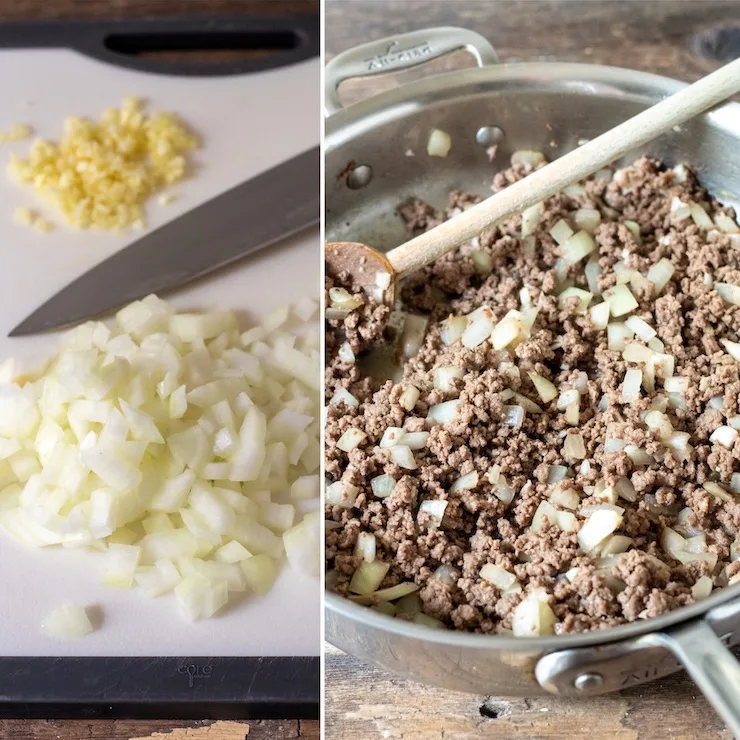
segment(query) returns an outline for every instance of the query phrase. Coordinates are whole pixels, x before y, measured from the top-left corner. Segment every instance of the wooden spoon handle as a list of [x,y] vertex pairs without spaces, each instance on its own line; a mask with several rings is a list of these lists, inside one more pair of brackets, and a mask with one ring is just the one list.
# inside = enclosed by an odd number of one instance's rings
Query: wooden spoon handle
[[398,275],[402,277],[429,264],[460,244],[478,235],[484,230],[599,170],[632,149],[642,146],[666,131],[704,111],[740,91],[740,59],[737,59],[686,88],[665,99],[616,127],[536,171],[520,181],[429,231],[385,254]]

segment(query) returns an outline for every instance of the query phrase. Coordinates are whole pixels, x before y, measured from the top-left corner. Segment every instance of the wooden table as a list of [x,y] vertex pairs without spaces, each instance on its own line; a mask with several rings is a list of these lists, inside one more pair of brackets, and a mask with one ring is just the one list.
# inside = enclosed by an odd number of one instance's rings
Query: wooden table
[[[326,46],[328,58],[359,43],[396,33],[430,26],[459,25],[478,31],[491,40],[502,61],[535,60],[573,61],[628,66],[693,81],[717,66],[717,57],[728,59],[740,55],[740,2],[664,0],[552,0],[437,1],[433,0],[326,0]],[[731,736],[684,673],[612,695],[584,700],[524,699],[460,694],[413,684],[367,666],[329,647],[326,662],[326,740],[369,740],[374,738],[413,740],[534,739],[665,740],[728,740]],[[346,101],[356,100],[390,84],[377,79],[347,84]],[[456,55],[453,63],[459,64],[466,56]],[[737,28],[734,34],[722,29]]]
[[[320,735],[319,722],[290,720],[216,721],[206,719],[199,721],[175,721],[164,719],[142,721],[108,720],[57,721],[53,720],[0,720],[0,740],[125,740],[147,740],[151,738],[183,739],[232,740],[291,740],[298,738],[318,739]],[[305,15],[318,13],[320,0],[56,0],[42,3],[38,0],[0,0],[0,21],[19,20],[101,18],[136,18],[156,16],[190,15],[200,16],[252,14],[261,15]]]

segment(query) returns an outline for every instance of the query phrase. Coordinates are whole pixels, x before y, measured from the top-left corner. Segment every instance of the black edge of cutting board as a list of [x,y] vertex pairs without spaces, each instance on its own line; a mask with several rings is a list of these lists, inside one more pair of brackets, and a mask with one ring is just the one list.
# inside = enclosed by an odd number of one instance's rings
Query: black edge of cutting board
[[[149,657],[0,657],[0,718],[90,719],[94,718],[247,719],[319,719],[320,657],[209,657],[171,658]],[[96,21],[67,21],[0,23],[0,48],[68,48],[111,64],[146,72],[198,76],[234,75],[262,71],[303,61],[319,54],[319,16],[261,18],[239,16],[230,18],[190,19],[186,18]],[[204,65],[196,62],[156,62],[110,49],[106,41],[114,35],[141,38],[153,37],[156,43],[166,44],[168,35],[197,41],[210,36],[252,38],[271,44],[272,34],[294,33],[296,45],[270,57]]]
[[319,719],[320,661],[319,657],[273,657],[251,658],[203,657],[184,658],[121,657],[2,657],[0,661],[0,718],[91,719],[95,718],[142,719]]
[[[259,72],[294,64],[318,56],[320,52],[320,20],[318,15],[292,16],[268,16],[236,15],[203,17],[187,16],[133,19],[0,22],[0,48],[67,48],[106,63],[148,73],[184,76],[213,76],[236,75]],[[229,49],[258,52],[250,57],[209,63],[199,59],[151,59],[144,52],[224,51]]]

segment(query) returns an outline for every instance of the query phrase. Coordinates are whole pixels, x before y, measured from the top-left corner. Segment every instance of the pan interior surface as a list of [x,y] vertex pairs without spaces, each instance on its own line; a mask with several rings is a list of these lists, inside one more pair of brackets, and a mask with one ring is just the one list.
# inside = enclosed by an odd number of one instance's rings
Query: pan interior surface
[[[530,63],[470,69],[432,77],[377,96],[332,115],[326,125],[326,241],[360,241],[384,252],[406,241],[405,229],[395,210],[411,197],[420,197],[436,207],[443,208],[452,189],[488,197],[494,173],[507,168],[512,152],[521,149],[539,150],[553,160],[683,87],[683,83],[646,73],[594,65]],[[387,617],[327,593],[326,639],[350,653],[414,680],[462,691],[516,695],[544,694],[533,673],[538,659],[549,651],[574,648],[597,649],[599,645],[620,640],[632,640],[718,608],[728,613],[722,624],[723,634],[740,626],[740,617],[726,607],[740,592],[739,586],[714,593],[709,599],[655,618],[601,631],[551,638],[493,637],[426,628]],[[673,130],[640,150],[629,153],[614,166],[626,165],[644,153],[671,166],[687,161],[694,166],[701,182],[721,203],[740,206],[740,105],[728,103]],[[679,665],[660,646],[635,644],[643,669],[621,668],[625,675],[613,677],[606,689],[640,683],[674,671]],[[434,128],[450,134],[452,145],[447,157],[429,157],[426,144]],[[360,187],[348,174],[360,167],[371,174]]]

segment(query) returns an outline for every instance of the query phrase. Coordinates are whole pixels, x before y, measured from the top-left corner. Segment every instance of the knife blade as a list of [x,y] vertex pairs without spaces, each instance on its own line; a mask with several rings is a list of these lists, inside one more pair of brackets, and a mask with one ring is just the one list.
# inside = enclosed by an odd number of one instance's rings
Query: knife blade
[[11,331],[9,337],[21,336],[62,327],[95,317],[152,293],[161,293],[184,284],[297,233],[320,222],[320,150],[317,146],[221,194],[139,239],[85,273],[55,295]]

